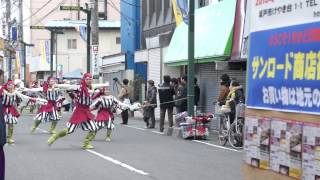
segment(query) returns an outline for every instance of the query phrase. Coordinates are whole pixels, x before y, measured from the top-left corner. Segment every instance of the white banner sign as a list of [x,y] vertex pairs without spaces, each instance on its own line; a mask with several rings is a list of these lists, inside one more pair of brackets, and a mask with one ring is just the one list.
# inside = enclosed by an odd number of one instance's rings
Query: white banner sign
[[99,54],[98,56],[99,52],[98,54],[99,48],[98,50],[98,45],[92,45],[91,48],[91,71],[94,77],[95,76],[99,75]]
[[253,32],[270,29],[308,23],[320,21],[320,0],[252,0],[248,2],[252,3],[251,4],[251,32]]

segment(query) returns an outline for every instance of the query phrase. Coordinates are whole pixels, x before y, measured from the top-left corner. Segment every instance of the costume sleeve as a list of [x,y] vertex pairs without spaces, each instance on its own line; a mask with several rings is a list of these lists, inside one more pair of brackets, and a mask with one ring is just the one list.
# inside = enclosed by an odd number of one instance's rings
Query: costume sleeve
[[30,88],[32,89],[28,88],[23,88],[22,91],[25,92],[42,92],[43,90],[43,88]]
[[95,100],[90,106],[90,110],[94,110],[98,108],[100,106],[101,102],[101,98],[99,98]]
[[58,96],[57,102],[60,102],[62,105],[62,103],[66,98],[65,99],[66,95],[65,97],[63,93],[62,95],[62,92],[59,88],[58,92],[59,98]]
[[131,111],[135,111],[141,109],[142,107],[140,103],[133,103],[132,105],[128,105],[123,103],[115,98],[113,98],[114,100],[114,104],[116,104],[116,108],[123,110],[125,110],[129,109]]
[[109,83],[106,83],[102,84],[92,84],[92,88],[95,89],[104,87],[108,87],[109,85]]
[[27,102],[31,100],[32,101],[34,101],[38,104],[46,104],[47,102],[47,100],[39,98],[32,98],[28,96],[21,94],[23,93],[17,92],[16,91],[16,95],[20,98],[21,98],[22,101]]
[[123,103],[114,97],[113,98],[113,103],[115,107],[115,108],[123,110],[126,110],[130,108],[130,106],[126,104]]
[[76,85],[64,84],[56,84],[55,87],[60,88],[62,90],[79,90],[80,89],[80,85]]

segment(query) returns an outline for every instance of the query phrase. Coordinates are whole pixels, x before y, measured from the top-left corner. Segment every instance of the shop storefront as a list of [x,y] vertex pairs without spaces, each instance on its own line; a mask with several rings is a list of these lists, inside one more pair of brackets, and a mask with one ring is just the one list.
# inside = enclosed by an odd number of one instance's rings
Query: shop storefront
[[258,6],[252,0],[251,5],[251,24],[250,47],[248,63],[248,94],[244,136],[245,160],[244,170],[245,179],[264,179],[275,180],[282,179],[286,180],[295,179],[313,180],[320,178],[319,160],[320,156],[320,126],[319,122],[320,92],[319,84],[320,80],[320,25],[319,18],[314,15],[319,11],[319,5],[309,1],[291,0],[289,1],[268,1]]
[[[234,32],[234,24],[236,8],[236,1],[227,0],[201,8],[196,10],[195,15],[195,70],[201,90],[200,105],[200,109],[205,112],[213,112],[214,108],[214,101],[216,101],[219,88],[219,78],[223,73],[227,73],[232,77],[237,78],[245,87],[245,81],[246,73],[245,69],[241,70],[230,70],[229,64],[227,60],[230,59],[232,50],[232,43]],[[176,29],[172,38],[165,57],[164,63],[169,66],[177,67],[184,69],[188,62],[188,25],[181,23]]]
[[113,81],[114,78],[116,78],[120,81],[125,78],[125,55],[123,54],[115,54],[117,55],[106,56],[102,58],[102,63],[100,67],[100,71],[102,75],[103,79],[103,82],[109,82],[110,84],[110,89],[113,95],[117,96],[118,95],[120,90],[121,90],[121,86]]
[[[157,86],[162,83],[163,83],[162,78],[165,75],[169,75],[172,77],[180,77],[180,68],[178,67],[170,67],[163,63],[164,59],[164,55],[168,49],[169,48],[165,47],[163,48],[157,48],[149,49],[138,51],[135,54],[135,63],[147,63],[147,79],[150,80],[154,80],[156,86]],[[160,117],[160,110],[158,106],[155,113],[156,117]]]

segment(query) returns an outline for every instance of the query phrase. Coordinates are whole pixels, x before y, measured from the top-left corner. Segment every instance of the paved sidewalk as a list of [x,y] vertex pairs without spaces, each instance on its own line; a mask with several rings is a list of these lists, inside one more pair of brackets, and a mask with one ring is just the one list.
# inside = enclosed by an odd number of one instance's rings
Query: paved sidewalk
[[[129,117],[128,126],[130,126],[134,128],[145,129],[143,130],[149,131],[153,133],[156,133],[167,136],[168,124],[168,123],[166,120],[164,127],[165,128],[164,133],[160,133],[159,128],[159,119],[156,119],[156,127],[153,129],[149,129],[145,128],[145,124],[142,118],[142,117],[137,116],[139,117]],[[219,146],[220,146],[220,144],[218,138],[218,132],[215,130],[210,130],[210,134],[208,138],[205,140],[201,140],[201,141]],[[170,137],[175,138],[180,138],[181,140],[185,140],[178,136],[178,134],[180,130],[180,128],[175,128],[175,129],[172,136]],[[225,147],[230,148],[232,147],[227,143],[225,146]],[[121,117],[119,117],[117,118],[118,122],[121,122]]]

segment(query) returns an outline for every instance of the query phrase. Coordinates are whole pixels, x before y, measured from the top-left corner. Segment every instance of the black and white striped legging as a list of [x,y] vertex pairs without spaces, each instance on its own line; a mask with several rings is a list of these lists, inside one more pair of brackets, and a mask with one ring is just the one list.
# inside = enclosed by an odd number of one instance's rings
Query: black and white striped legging
[[111,120],[105,121],[96,121],[97,127],[98,125],[99,130],[106,127],[109,129],[113,129],[114,127],[113,120],[109,119]]
[[98,129],[98,127],[95,121],[91,120],[89,120],[78,124],[74,124],[69,122],[67,123],[68,133],[70,134],[74,132],[79,126],[80,128],[81,126],[82,130],[87,131],[97,131]]
[[35,118],[33,119],[43,122],[56,121],[60,120],[60,118],[58,112],[54,110],[55,111],[49,112],[44,112],[37,114]]
[[8,124],[17,124],[18,120],[17,118],[10,113],[8,115],[7,113],[4,117],[5,123]]

